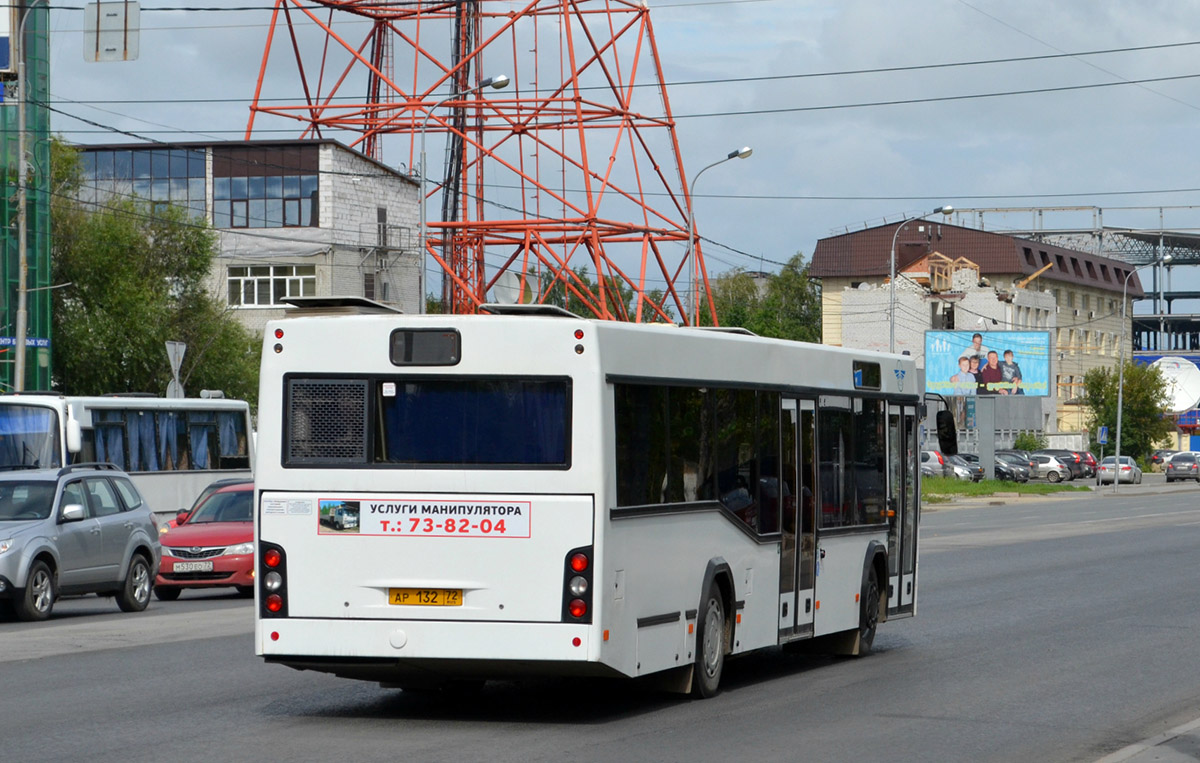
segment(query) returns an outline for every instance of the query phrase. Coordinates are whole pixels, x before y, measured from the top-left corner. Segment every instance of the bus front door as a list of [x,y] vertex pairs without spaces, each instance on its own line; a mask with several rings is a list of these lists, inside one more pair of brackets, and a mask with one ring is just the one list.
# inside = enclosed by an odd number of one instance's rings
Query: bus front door
[[889,405],[887,425],[888,491],[889,524],[888,547],[888,617],[913,615],[915,598],[915,578],[917,502],[918,452],[916,445],[916,410],[914,406]]
[[815,443],[815,400],[783,399],[781,408],[781,476],[784,482],[784,509],[780,573],[779,638],[781,643],[812,634],[815,608],[815,510],[816,472]]

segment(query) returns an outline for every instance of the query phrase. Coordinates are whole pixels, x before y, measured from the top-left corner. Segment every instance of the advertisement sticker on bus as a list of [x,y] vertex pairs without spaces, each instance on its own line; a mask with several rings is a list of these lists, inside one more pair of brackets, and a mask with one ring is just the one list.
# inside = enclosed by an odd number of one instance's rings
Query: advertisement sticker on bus
[[319,501],[318,534],[340,534],[432,537],[474,537],[531,538],[531,503],[527,501],[497,500],[433,500],[402,497],[386,497],[367,500],[346,498],[326,498]]

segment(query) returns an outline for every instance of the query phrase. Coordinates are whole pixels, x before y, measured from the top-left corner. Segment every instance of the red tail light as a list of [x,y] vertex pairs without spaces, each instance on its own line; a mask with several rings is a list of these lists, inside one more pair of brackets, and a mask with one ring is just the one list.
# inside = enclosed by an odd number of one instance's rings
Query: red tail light
[[564,559],[563,595],[561,621],[575,623],[592,623],[591,605],[593,598],[593,572],[591,568],[591,557],[593,550],[590,545],[569,550]]
[[282,546],[259,540],[259,567],[256,575],[259,595],[260,617],[288,617],[287,555]]
[[944,465],[944,462],[942,454],[940,452],[936,452],[937,457],[939,464],[940,465]]

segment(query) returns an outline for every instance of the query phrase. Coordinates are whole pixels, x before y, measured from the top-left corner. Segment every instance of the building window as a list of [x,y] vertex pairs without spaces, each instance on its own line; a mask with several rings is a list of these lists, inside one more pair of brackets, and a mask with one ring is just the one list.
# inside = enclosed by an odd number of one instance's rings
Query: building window
[[266,307],[280,305],[285,297],[316,296],[316,269],[314,265],[260,265],[255,266],[234,266],[228,268],[228,305],[243,307]]
[[219,228],[319,227],[319,147],[314,145],[269,146],[222,146],[213,148],[213,226]]
[[319,226],[318,201],[319,176],[315,174],[268,177],[214,177],[213,224],[215,228],[252,228],[315,227]]
[[144,149],[86,150],[80,153],[81,175],[80,200],[86,203],[101,204],[116,200],[136,199],[150,202],[152,210],[159,211],[170,205],[185,208],[193,217],[205,217],[207,213],[205,181],[206,156],[204,149],[178,149],[162,147]]

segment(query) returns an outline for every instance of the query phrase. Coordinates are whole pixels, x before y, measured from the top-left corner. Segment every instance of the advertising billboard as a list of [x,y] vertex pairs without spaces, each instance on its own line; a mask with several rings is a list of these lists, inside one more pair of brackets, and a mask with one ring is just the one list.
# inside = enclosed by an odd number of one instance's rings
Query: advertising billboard
[[1006,395],[1047,396],[1050,392],[1050,334],[1044,331],[927,331],[925,335],[925,367],[926,391],[943,395],[971,396],[976,395]]
[[10,3],[0,4],[0,80],[9,79],[15,77],[15,59],[13,55],[13,42],[17,27],[17,14],[15,6]]

